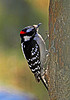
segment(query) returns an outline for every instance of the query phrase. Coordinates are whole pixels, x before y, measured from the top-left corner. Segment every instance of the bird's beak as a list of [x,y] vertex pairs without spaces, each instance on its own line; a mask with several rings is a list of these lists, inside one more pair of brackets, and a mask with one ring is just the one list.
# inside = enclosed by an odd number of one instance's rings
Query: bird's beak
[[37,31],[38,27],[43,23],[39,23],[38,25],[33,25]]
[[36,28],[37,28],[43,23],[39,23]]

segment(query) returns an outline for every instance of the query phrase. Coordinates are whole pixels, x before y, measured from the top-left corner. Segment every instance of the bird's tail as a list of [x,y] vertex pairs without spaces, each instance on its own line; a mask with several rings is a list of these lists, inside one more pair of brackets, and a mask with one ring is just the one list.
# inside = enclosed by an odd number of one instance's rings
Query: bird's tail
[[47,90],[48,90],[48,82],[43,78],[45,77],[40,76],[40,79]]

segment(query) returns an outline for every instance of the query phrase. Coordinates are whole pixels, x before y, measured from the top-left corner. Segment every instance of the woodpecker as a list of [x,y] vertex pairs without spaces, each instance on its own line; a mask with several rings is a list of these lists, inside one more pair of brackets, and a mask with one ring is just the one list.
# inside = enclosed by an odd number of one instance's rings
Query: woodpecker
[[41,24],[40,22],[38,25],[28,26],[26,27],[20,32],[21,44],[22,51],[28,63],[29,67],[34,75],[35,77],[38,82],[41,80],[47,89],[49,88],[46,86],[46,82],[42,79],[43,72],[43,68],[46,61],[46,47],[44,39],[42,37],[38,32],[38,28]]

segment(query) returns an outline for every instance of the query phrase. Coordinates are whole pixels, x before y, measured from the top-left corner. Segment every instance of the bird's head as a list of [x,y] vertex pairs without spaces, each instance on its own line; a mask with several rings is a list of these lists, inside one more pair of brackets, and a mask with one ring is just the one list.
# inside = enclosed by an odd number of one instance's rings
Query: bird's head
[[29,41],[33,36],[34,38],[34,35],[38,32],[38,28],[41,24],[40,22],[38,25],[28,26],[23,29],[20,33],[21,41],[23,40],[24,41]]

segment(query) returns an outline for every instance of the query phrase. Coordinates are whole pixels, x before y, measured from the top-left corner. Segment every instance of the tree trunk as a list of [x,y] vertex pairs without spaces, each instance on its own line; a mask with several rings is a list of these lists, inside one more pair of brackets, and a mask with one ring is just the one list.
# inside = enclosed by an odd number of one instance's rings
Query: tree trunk
[[50,34],[49,39],[49,43],[50,53],[49,57],[48,70],[48,75],[47,79],[48,77],[49,90],[50,100],[70,100],[70,0],[50,0],[49,13],[49,36]]

